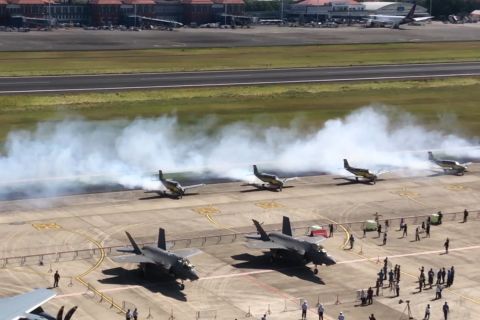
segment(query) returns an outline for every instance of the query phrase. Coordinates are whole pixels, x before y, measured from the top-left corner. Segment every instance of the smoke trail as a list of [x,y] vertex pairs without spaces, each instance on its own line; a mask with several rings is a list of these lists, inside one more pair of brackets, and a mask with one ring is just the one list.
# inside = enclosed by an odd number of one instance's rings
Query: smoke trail
[[[0,181],[5,189],[9,184],[36,180],[69,178],[83,184],[117,183],[129,188],[158,186],[146,173],[152,173],[161,168],[167,172],[210,170],[215,176],[242,179],[250,173],[250,165],[254,163],[268,163],[268,168],[299,172],[313,170],[338,173],[343,158],[347,158],[356,165],[373,168],[387,165],[420,169],[428,167],[425,149],[448,149],[474,146],[476,142],[458,136],[424,128],[409,114],[394,112],[384,107],[367,107],[358,110],[345,117],[326,121],[322,128],[306,133],[297,124],[287,128],[267,127],[246,123],[235,123],[214,131],[215,121],[207,119],[192,127],[180,126],[175,117],[97,122],[70,120],[57,123],[40,123],[34,132],[22,131],[11,132],[7,137],[4,155],[0,155]],[[455,154],[473,157],[480,156],[479,149],[461,149]],[[55,185],[47,182],[48,192],[55,192]],[[408,151],[423,150],[417,153]]]

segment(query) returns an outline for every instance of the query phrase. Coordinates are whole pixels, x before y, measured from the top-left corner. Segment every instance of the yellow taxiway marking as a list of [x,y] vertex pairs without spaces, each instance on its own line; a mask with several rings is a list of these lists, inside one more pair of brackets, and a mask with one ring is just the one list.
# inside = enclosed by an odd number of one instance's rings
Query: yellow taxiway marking
[[284,206],[274,201],[262,201],[264,202],[259,202],[255,203],[255,205],[261,208],[266,209],[275,209],[284,207]]
[[220,229],[224,229],[232,232],[237,233],[237,231],[228,226],[221,224],[213,218],[213,215],[217,214],[221,212],[218,208],[212,206],[208,206],[206,207],[194,208],[192,210],[204,216],[211,224]]
[[217,208],[212,206],[209,206],[205,207],[195,208],[192,210],[202,215],[210,215],[220,213],[220,210]]
[[408,188],[404,187],[400,190],[390,192],[397,195],[398,195],[401,197],[407,198],[407,199],[417,203],[423,206],[425,206],[426,205],[422,202],[416,199],[415,198],[419,196],[419,193],[408,190],[406,189]]
[[53,223],[33,223],[32,225],[37,231],[52,230],[56,230],[61,229],[61,226],[56,223],[52,222]]
[[446,189],[453,191],[462,191],[466,189],[463,185],[456,184],[453,184],[445,186]]
[[92,272],[98,268],[102,264],[105,259],[106,255],[105,250],[100,242],[89,236],[81,232],[76,231],[72,230],[68,230],[68,231],[83,237],[95,245],[98,249],[100,253],[100,256],[96,263],[86,271],[76,276],[75,275],[75,279],[82,284],[95,293],[99,295],[107,301],[111,300],[110,301],[112,306],[119,311],[126,314],[126,311],[119,305],[114,302],[113,299],[106,296],[101,292],[86,281],[82,278],[84,277]]

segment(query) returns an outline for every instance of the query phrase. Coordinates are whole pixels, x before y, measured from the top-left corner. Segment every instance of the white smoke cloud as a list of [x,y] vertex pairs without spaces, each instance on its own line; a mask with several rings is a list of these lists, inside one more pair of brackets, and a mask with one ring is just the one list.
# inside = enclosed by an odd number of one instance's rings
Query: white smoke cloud
[[139,187],[154,188],[159,186],[148,174],[161,168],[166,172],[198,171],[207,170],[216,176],[243,179],[251,172],[250,165],[256,163],[272,169],[295,172],[312,171],[339,172],[344,158],[348,158],[353,165],[374,168],[390,166],[424,169],[429,166],[426,160],[426,150],[433,149],[455,150],[457,156],[480,157],[480,151],[474,147],[477,141],[446,133],[427,129],[416,122],[412,115],[396,112],[384,107],[367,107],[358,110],[345,117],[329,120],[319,129],[305,133],[296,121],[290,128],[267,127],[246,123],[237,123],[225,126],[218,130],[212,130],[214,122],[209,118],[192,127],[180,126],[175,117],[97,122],[71,120],[55,123],[39,123],[35,131],[13,131],[8,136],[4,148],[5,152],[0,157],[0,179],[3,188],[23,182],[27,183],[38,180],[54,181],[66,178],[83,184],[117,183],[129,188]]

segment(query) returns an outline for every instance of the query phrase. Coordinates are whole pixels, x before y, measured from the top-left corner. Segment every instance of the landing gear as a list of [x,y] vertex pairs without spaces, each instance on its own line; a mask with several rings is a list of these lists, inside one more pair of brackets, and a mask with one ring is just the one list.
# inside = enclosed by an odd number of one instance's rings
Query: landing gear
[[186,289],[185,288],[185,284],[184,286],[183,279],[179,285],[179,289],[182,290]]
[[315,267],[313,271],[313,272],[315,275],[318,274],[318,269],[316,264]]
[[355,181],[358,182],[359,182],[359,181],[358,177],[355,177]]

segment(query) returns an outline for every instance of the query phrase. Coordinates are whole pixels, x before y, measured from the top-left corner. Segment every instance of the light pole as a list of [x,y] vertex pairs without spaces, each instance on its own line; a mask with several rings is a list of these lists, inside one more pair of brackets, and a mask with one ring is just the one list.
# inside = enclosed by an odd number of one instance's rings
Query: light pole
[[429,2],[430,6],[430,7],[429,11],[431,16],[432,16],[432,8],[433,0],[429,0],[430,4]]

